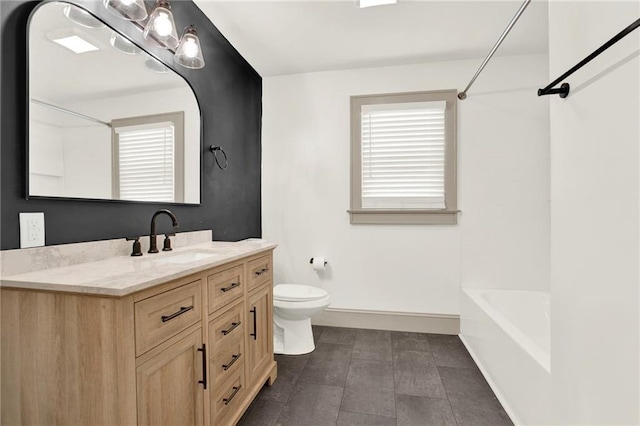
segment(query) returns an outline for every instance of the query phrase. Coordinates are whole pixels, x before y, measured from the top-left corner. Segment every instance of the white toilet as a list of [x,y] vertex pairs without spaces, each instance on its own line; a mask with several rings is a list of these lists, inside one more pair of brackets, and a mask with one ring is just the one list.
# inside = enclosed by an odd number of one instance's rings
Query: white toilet
[[330,296],[325,290],[307,285],[291,284],[279,284],[274,287],[273,295],[274,303],[274,350],[275,354],[298,355],[312,352],[315,348],[311,325],[310,317],[326,309],[330,303]]

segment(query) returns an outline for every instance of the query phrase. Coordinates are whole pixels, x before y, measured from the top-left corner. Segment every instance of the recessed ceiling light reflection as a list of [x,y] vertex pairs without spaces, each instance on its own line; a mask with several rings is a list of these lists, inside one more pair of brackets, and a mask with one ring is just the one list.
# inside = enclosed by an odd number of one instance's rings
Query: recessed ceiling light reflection
[[139,54],[143,51],[135,45],[130,41],[121,35],[116,32],[112,32],[110,39],[110,43],[112,47],[121,52],[130,55],[135,55]]
[[166,73],[168,72],[168,68],[166,66],[156,59],[152,57],[147,55],[146,59],[145,60],[145,65],[151,70],[157,73]]
[[72,35],[70,36],[54,39],[52,41],[72,51],[77,54],[80,54],[92,51],[99,50],[99,48],[86,40],[77,35]]
[[70,4],[69,4],[64,7],[63,12],[66,17],[73,22],[81,26],[86,28],[95,29],[104,28],[105,24],[100,21],[88,12],[80,8]]

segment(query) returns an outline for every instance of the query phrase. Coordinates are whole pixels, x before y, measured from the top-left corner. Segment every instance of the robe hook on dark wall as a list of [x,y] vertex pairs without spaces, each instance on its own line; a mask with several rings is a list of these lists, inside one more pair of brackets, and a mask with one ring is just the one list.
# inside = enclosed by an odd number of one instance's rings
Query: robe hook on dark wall
[[[225,170],[228,166],[228,159],[226,154],[224,150],[219,146],[210,145],[209,150],[213,153],[215,161],[217,165],[221,170]],[[218,158],[218,152],[221,152],[224,157],[224,166],[221,165]]]

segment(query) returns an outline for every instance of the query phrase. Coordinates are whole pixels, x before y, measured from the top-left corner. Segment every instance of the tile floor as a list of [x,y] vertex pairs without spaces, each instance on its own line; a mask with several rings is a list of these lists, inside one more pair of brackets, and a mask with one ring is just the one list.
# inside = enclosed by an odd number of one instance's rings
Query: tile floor
[[317,349],[311,354],[299,356],[276,355],[278,366],[278,378],[272,387],[264,387],[240,421],[239,426],[260,426],[387,425],[402,426],[455,425],[490,426],[513,425],[458,337],[454,336],[313,326]]

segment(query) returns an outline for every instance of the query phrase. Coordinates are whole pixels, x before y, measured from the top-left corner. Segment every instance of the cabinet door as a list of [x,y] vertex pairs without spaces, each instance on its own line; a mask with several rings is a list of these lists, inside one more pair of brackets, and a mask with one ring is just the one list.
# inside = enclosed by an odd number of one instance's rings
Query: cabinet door
[[202,425],[204,412],[204,395],[203,386],[200,382],[203,378],[203,361],[202,330],[198,329],[158,354],[137,368],[137,401],[138,425]]
[[272,311],[273,307],[272,294],[272,286],[271,281],[259,288],[254,292],[249,294],[248,299],[247,342],[247,357],[246,362],[248,366],[248,380],[252,385],[254,381],[269,365],[271,360],[273,360],[273,336]]

